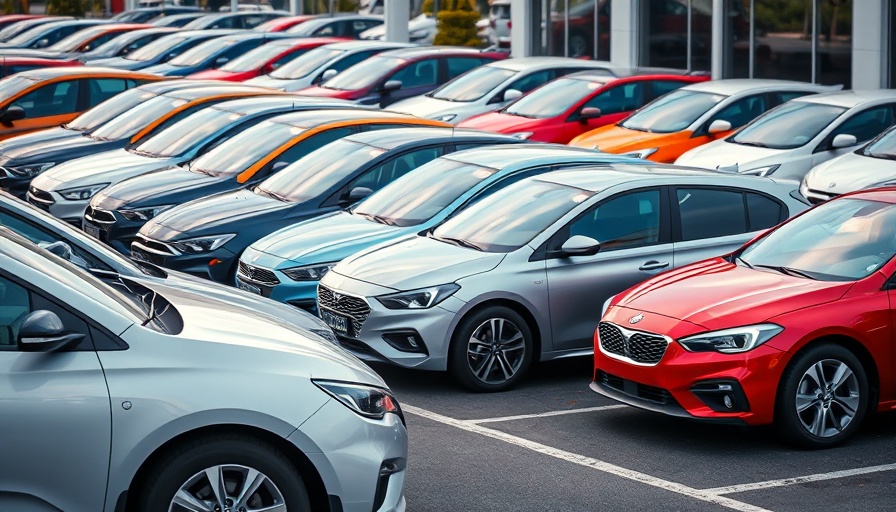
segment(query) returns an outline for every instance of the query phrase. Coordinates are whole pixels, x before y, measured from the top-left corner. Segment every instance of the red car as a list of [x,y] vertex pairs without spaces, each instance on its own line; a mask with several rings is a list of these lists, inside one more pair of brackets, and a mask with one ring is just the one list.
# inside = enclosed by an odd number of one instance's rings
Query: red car
[[789,440],[804,447],[823,448],[839,444],[855,433],[868,412],[896,410],[896,345],[894,339],[896,319],[896,187],[847,194],[812,208],[758,237],[730,255],[692,264],[654,277],[608,300],[595,337],[595,366],[592,390],[630,405],[675,416],[735,424],[759,425],[772,423]]
[[270,20],[252,29],[253,31],[268,32],[282,32],[292,27],[300,24],[317,17],[317,15],[298,15],[278,18]]
[[40,68],[51,67],[74,66],[79,66],[83,64],[79,61],[75,60],[65,60],[38,58],[9,56],[11,57],[0,57],[0,78],[24,71],[28,71]]
[[614,124],[645,104],[666,93],[689,84],[708,80],[709,76],[693,76],[666,74],[643,75],[615,78],[598,70],[574,73],[554,80],[542,86],[499,111],[482,114],[458,123],[457,127],[472,128],[506,134],[512,134],[535,141],[566,144],[572,139],[581,134],[604,125]]
[[220,68],[197,72],[186,77],[190,79],[215,79],[227,81],[242,81],[272,72],[282,65],[289,62],[312,49],[328,44],[345,41],[345,38],[303,38],[299,39],[287,39],[275,40],[265,45],[256,48],[236,58]]
[[474,49],[447,47],[411,47],[379,53],[345,70],[322,84],[299,90],[297,94],[307,96],[326,97],[351,100],[364,105],[377,105],[382,108],[402,99],[427,93],[463,73],[483,64],[507,58],[508,54],[504,52],[488,52]]
[[36,14],[9,14],[7,15],[0,15],[0,29],[4,28],[9,25],[21,21],[28,20],[32,19],[45,17],[44,15]]

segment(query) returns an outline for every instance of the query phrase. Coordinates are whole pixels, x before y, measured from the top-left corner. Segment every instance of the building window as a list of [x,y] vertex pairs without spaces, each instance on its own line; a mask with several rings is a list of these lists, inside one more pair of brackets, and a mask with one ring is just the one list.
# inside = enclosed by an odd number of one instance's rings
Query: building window
[[712,22],[712,0],[641,0],[640,5],[640,28],[639,61],[642,66],[670,67],[695,71],[709,71],[711,62]]
[[[542,23],[541,54],[546,55],[605,60],[609,60],[610,52],[610,0],[541,0]],[[548,3],[550,6],[549,22],[545,21]]]
[[893,62],[896,60],[896,0],[890,0],[888,7],[888,17],[889,21],[888,25],[889,51],[887,61],[889,65],[889,88],[896,88],[896,63]]

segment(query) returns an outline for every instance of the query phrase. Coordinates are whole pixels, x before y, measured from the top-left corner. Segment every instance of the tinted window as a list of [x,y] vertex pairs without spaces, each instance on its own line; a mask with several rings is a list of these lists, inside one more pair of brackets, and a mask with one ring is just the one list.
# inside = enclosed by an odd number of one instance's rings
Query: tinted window
[[654,98],[659,97],[675,90],[687,84],[684,82],[665,80],[661,80],[659,81],[655,81],[652,83],[653,93]]
[[1,276],[0,277],[0,350],[11,350],[16,348],[16,339],[23,320],[32,311],[30,296],[26,289]]
[[845,121],[828,136],[831,141],[837,134],[845,134],[854,135],[859,143],[864,142],[874,138],[893,124],[893,114],[891,105],[884,105],[863,111],[854,115]]
[[732,128],[738,128],[748,123],[769,109],[768,107],[765,94],[761,94],[743,98],[735,101],[729,105],[723,108],[710,118],[704,127],[708,128],[711,123],[716,120],[724,120],[731,123]]
[[556,76],[554,70],[544,70],[538,72],[532,73],[516,80],[509,85],[506,89],[514,89],[526,93],[544,84],[552,79]]
[[720,102],[724,100],[726,96],[714,94],[684,90],[678,90],[657,99],[626,119],[619,125],[632,130],[659,133],[671,133],[683,130],[688,127],[700,117]]
[[782,103],[810,94],[809,92],[796,91],[792,92],[779,92],[773,94],[777,102]]
[[[602,87],[603,83],[586,80],[561,78],[550,82],[516,101],[504,109],[505,113],[530,118],[544,119],[557,116],[565,112],[584,98],[592,94],[594,90]],[[587,106],[593,106],[596,98],[591,100]]]
[[381,165],[369,170],[352,184],[352,187],[365,187],[375,191],[403,176],[409,172],[439,157],[444,152],[442,147],[435,148],[426,148],[404,154],[396,158],[391,159]]
[[92,107],[126,90],[128,87],[127,81],[120,79],[113,79],[91,79],[88,81],[89,85],[89,106]]
[[586,103],[584,107],[595,107],[600,109],[602,114],[612,114],[632,111],[643,105],[645,101],[645,82],[634,82],[615,87],[599,94]]
[[323,147],[332,142],[357,132],[355,127],[345,127],[341,128],[331,129],[310,137],[299,143],[294,145],[272,160],[272,162],[284,162],[291,164],[297,161],[307,155]]
[[782,205],[776,201],[762,195],[751,193],[746,193],[746,197],[749,223],[749,231],[754,231],[767,229],[776,225],[787,216],[782,214]]
[[402,82],[402,89],[436,85],[438,80],[438,59],[425,59],[410,64],[399,70],[386,80],[397,80]]
[[614,197],[604,202],[575,221],[569,227],[569,236],[581,235],[595,239],[601,243],[601,252],[637,247],[654,244],[659,241],[660,227],[660,194],[658,190],[645,190]]
[[481,65],[481,61],[477,58],[461,58],[453,57],[446,59],[448,74],[447,79],[450,80],[464,73]]
[[824,129],[845,112],[846,108],[800,101],[788,103],[771,110],[756,119],[742,130],[726,140],[747,146],[766,147],[777,149],[791,149],[803,146],[813,139]]
[[[311,50],[304,54],[301,58],[294,61],[271,73],[270,76],[277,78],[287,79],[292,78],[300,78],[306,76],[321,66],[339,55],[344,53],[344,51],[329,49],[325,47],[320,47]],[[353,58],[350,56],[342,61]],[[332,67],[335,69],[338,62]]]
[[327,69],[333,69],[338,72],[342,72],[346,69],[371,57],[379,52],[379,50],[375,50],[373,51],[369,51],[359,52],[345,57],[334,63]]
[[35,118],[73,113],[77,111],[78,86],[80,81],[71,80],[45,85],[15,100],[13,104],[21,107],[25,110],[26,118]]
[[[325,83],[323,87],[331,89],[344,90],[357,90],[372,85],[385,75],[406,63],[403,59],[388,57],[376,56],[359,63],[334,77]],[[393,75],[393,79],[401,79],[399,78]],[[401,73],[400,71],[394,75]]]
[[431,94],[434,98],[465,102],[477,100],[493,90],[506,80],[515,75],[516,71],[508,70],[493,66],[482,66],[461,77],[446,84]]
[[713,189],[677,189],[677,199],[680,213],[681,227],[681,240],[685,241],[724,236],[747,232],[747,221],[744,206],[743,194],[739,192]]

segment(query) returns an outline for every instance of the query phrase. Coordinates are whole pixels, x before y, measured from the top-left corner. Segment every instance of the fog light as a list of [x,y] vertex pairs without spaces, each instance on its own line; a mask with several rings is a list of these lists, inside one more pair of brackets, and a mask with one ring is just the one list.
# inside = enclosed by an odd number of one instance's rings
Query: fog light
[[415,330],[408,330],[406,331],[397,331],[384,333],[381,338],[392,347],[403,352],[419,353],[428,354],[428,352],[421,336]]
[[731,395],[725,395],[723,399],[724,404],[728,409],[732,409],[733,407],[733,402],[730,396]]
[[736,380],[708,380],[699,382],[692,386],[690,390],[694,395],[715,412],[746,412],[750,410],[747,399],[740,385]]

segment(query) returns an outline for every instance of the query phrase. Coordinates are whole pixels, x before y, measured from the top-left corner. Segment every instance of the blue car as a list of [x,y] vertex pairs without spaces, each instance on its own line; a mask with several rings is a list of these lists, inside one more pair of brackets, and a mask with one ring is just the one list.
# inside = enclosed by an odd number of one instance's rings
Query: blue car
[[335,212],[284,228],[255,242],[242,253],[238,266],[237,285],[241,288],[308,310],[316,309],[316,292],[318,281],[340,260],[376,244],[418,234],[434,227],[461,209],[489,194],[521,179],[560,168],[599,163],[644,162],[631,158],[558,145],[523,144],[493,146],[454,153],[434,160],[400,178],[350,209]]
[[182,77],[206,70],[219,68],[231,60],[267,43],[274,40],[295,37],[286,34],[278,33],[258,33],[250,32],[218,38],[204,42],[165,63],[158,64],[146,68],[142,71],[167,76],[177,76]]
[[16,36],[0,44],[0,48],[36,48],[34,49],[46,48],[67,37],[83,29],[99,25],[109,23],[107,21],[94,19],[92,20],[81,19],[75,20],[56,21],[39,25]]
[[140,70],[163,63],[175,58],[185,52],[206,41],[240,32],[237,30],[197,30],[195,31],[180,31],[162,37],[123,57],[117,57],[101,59],[91,61],[91,65],[105,67],[130,70]]

